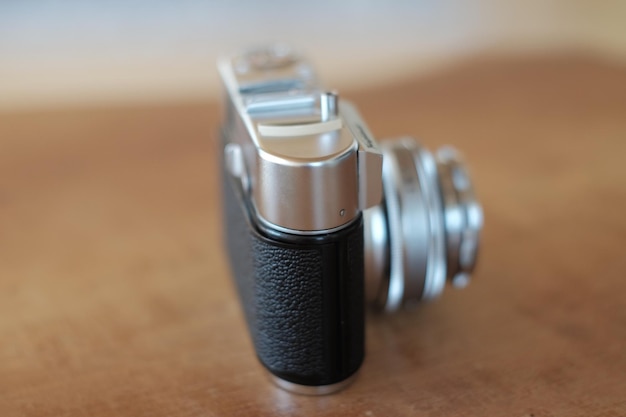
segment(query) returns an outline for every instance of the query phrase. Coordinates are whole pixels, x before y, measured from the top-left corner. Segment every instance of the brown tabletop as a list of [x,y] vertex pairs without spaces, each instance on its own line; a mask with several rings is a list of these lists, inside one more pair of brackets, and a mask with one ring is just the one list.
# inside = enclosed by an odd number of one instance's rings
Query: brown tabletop
[[367,358],[356,381],[343,392],[327,397],[304,397],[286,393],[269,383],[253,352],[221,244],[221,219],[216,146],[212,140],[220,117],[216,104],[194,104],[5,114],[0,116],[0,416],[248,416],[271,415],[406,416],[624,416],[626,407],[626,69],[592,56],[545,57],[472,61],[431,76],[350,94],[378,137],[414,134],[432,149],[447,142],[462,149],[472,169],[486,217],[479,268],[470,287],[462,291],[448,289],[439,301],[390,316],[368,315]]

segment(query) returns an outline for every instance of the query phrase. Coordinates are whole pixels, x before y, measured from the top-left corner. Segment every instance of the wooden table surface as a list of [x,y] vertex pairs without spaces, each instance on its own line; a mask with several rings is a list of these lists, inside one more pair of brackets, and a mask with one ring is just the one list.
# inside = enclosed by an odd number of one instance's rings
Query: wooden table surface
[[0,416],[251,416],[274,415],[367,416],[625,416],[626,408],[626,69],[596,57],[576,55],[474,60],[428,77],[347,95],[356,101],[377,137],[414,133],[432,148],[448,142],[462,149],[471,167],[486,214],[480,262],[474,281],[463,291],[448,289],[440,300],[393,316],[368,315],[366,360],[355,383],[341,393],[321,398],[290,395],[269,383],[253,352],[222,248],[216,147],[212,139],[219,119],[218,106],[206,103],[147,107],[38,112],[0,115]]

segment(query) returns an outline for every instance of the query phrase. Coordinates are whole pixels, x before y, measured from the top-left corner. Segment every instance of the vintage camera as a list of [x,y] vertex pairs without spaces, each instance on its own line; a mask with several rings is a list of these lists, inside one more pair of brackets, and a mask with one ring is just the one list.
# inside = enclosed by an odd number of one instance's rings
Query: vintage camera
[[225,112],[221,133],[223,210],[225,218],[224,234],[230,262],[257,356],[278,386],[297,393],[322,394],[334,392],[349,384],[364,358],[364,310],[366,301],[389,312],[418,300],[434,298],[441,292],[447,279],[460,286],[466,284],[475,262],[482,219],[481,209],[474,197],[469,177],[456,151],[446,147],[434,156],[410,137],[386,142],[380,147],[354,107],[320,85],[308,60],[283,44],[256,47],[220,60],[218,66],[225,88]]

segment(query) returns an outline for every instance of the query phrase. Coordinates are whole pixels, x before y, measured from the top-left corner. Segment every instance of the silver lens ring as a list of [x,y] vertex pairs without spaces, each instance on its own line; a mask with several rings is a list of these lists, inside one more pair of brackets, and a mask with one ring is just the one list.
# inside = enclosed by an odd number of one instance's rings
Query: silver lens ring
[[384,206],[381,204],[368,209],[363,212],[365,261],[365,271],[364,269],[366,299],[370,302],[379,307],[384,307],[388,298],[389,282],[389,255],[390,257],[387,217],[386,211]]
[[444,291],[446,279],[446,264],[445,225],[443,216],[442,199],[439,187],[437,164],[433,155],[412,138],[403,139],[404,146],[413,152],[417,174],[422,184],[422,192],[426,205],[429,218],[429,242],[426,274],[422,296],[423,301],[436,298]]
[[396,311],[401,305],[404,293],[404,261],[403,244],[401,215],[402,211],[401,204],[401,192],[397,189],[402,187],[400,168],[392,147],[382,145],[383,157],[382,177],[385,206],[385,211],[387,215],[387,237],[389,252],[389,262],[387,282],[387,296],[383,305],[386,311]]
[[440,148],[435,156],[413,139],[408,137],[382,142],[380,146],[383,153],[383,181],[384,199],[382,204],[364,212],[365,273],[367,299],[376,306],[390,312],[398,309],[407,304],[435,298],[442,293],[447,278],[454,286],[463,287],[468,283],[476,262],[483,220],[482,209],[475,196],[470,176],[458,152],[450,147]]
[[448,277],[454,286],[461,287],[467,285],[471,273],[474,269],[478,253],[480,234],[483,224],[483,214],[482,209],[476,198],[470,177],[461,157],[455,149],[450,147],[445,147],[438,150],[437,157],[440,184],[444,207],[444,215],[446,228]]
[[383,183],[388,230],[389,252],[389,283],[385,311],[396,311],[404,302],[436,298],[444,289],[446,273],[445,242],[445,230],[437,174],[437,167],[434,157],[411,138],[403,138],[396,141],[383,143]]

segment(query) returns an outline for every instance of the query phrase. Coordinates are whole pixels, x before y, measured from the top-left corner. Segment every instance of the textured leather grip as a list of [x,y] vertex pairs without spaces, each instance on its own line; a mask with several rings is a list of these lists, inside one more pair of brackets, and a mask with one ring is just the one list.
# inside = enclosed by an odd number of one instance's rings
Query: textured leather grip
[[354,373],[362,363],[364,352],[363,232],[361,217],[341,231],[321,236],[290,235],[263,228],[250,214],[249,206],[239,196],[237,183],[223,172],[223,191],[224,213],[226,220],[224,233],[233,272],[257,355],[265,367],[276,376],[293,383],[304,385],[327,385],[342,381]]

